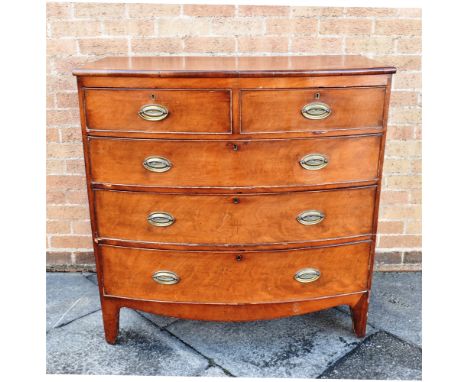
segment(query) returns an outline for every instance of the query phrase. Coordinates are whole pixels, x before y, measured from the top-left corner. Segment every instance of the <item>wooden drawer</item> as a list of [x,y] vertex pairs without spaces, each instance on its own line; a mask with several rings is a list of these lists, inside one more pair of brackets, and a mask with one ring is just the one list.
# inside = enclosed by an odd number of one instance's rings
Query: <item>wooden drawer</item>
[[375,180],[378,176],[378,161],[380,149],[381,135],[347,138],[300,139],[295,140],[219,141],[182,141],[111,139],[90,138],[91,174],[92,182],[122,185],[135,185],[167,187],[265,187],[318,185]]
[[[359,244],[302,250],[266,252],[183,252],[101,246],[100,251],[103,274],[105,295],[127,298],[171,302],[224,303],[234,304],[304,300],[349,293],[365,291],[367,287],[367,277],[370,245],[367,241]],[[296,281],[295,276],[298,271],[311,268],[317,270],[321,273],[317,280],[306,283]],[[161,284],[153,280],[153,275],[159,271],[170,271],[178,277],[178,282],[174,284]]]
[[[124,132],[193,133],[231,133],[231,90],[158,90],[138,89],[134,90],[102,89],[85,89],[86,120],[87,128],[91,130],[110,130]],[[143,118],[160,118],[165,115],[164,119],[158,120],[147,120]],[[155,105],[162,106],[165,110],[161,108],[154,109]],[[145,112],[142,108],[149,105]]]
[[[385,88],[376,87],[372,88],[329,88],[278,90],[241,90],[241,133],[292,132],[305,132],[338,130],[370,127],[368,128],[382,127],[385,95]],[[307,113],[302,111],[306,104],[310,106]],[[304,114],[310,117],[305,118]]]
[[[316,192],[312,191],[275,194],[221,195],[162,194],[135,192],[94,190],[98,237],[104,238],[155,243],[196,244],[219,245],[294,243],[366,235],[372,232],[373,212],[376,186],[359,188]],[[148,222],[147,218],[154,212],[161,212],[169,215],[156,215],[153,220],[161,224],[170,223],[171,216],[174,220],[172,224],[165,226],[156,226]],[[319,213],[305,213],[304,223],[316,223],[308,225],[300,223],[297,219],[302,212],[312,210],[322,212],[325,216],[321,222]]]

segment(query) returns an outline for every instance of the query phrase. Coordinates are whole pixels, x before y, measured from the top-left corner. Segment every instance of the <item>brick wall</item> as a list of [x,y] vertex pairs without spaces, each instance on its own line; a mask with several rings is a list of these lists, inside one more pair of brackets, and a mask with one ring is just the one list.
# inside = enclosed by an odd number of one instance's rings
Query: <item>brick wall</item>
[[394,78],[389,121],[378,242],[377,267],[381,269],[419,269],[421,260],[421,14],[420,9],[372,8],[337,8],[270,6],[119,4],[97,3],[47,3],[47,263],[51,269],[77,269],[93,263],[91,235],[90,231],[75,79],[71,74],[72,67],[109,55],[217,55],[362,54],[397,67],[399,72]]

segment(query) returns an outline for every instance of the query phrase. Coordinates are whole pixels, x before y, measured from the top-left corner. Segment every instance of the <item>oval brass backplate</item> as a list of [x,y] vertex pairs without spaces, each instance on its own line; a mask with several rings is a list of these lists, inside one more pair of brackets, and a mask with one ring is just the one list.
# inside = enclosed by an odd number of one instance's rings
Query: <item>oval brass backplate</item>
[[159,121],[164,119],[168,116],[169,112],[167,108],[161,105],[157,104],[149,104],[141,107],[139,112],[138,113],[139,116],[143,119],[149,121]]
[[143,161],[143,167],[148,170],[154,172],[160,173],[168,171],[172,168],[172,163],[167,159],[163,157],[155,156],[150,156]]
[[153,212],[148,215],[147,220],[149,224],[160,227],[170,226],[171,225],[175,222],[175,218],[170,214],[166,212]]
[[299,214],[296,219],[300,224],[307,225],[312,225],[317,224],[323,221],[326,215],[322,212],[317,210],[308,210]]
[[305,268],[298,270],[294,276],[295,280],[301,283],[308,283],[313,282],[319,279],[321,275],[321,273],[318,269],[312,268]]
[[179,276],[175,273],[170,271],[165,270],[161,270],[154,273],[152,277],[154,281],[160,284],[167,285],[177,284],[180,280]]
[[312,153],[303,157],[299,162],[301,166],[305,169],[310,170],[318,170],[323,168],[327,166],[328,164],[328,159],[325,155],[316,153]]
[[305,118],[313,120],[318,120],[327,118],[331,113],[331,108],[326,104],[322,102],[313,102],[304,106],[301,111],[302,114]]

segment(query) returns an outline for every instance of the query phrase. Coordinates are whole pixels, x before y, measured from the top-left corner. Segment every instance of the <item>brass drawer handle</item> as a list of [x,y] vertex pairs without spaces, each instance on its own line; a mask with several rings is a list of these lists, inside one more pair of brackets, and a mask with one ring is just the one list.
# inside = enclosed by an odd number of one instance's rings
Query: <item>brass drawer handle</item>
[[318,120],[327,118],[331,113],[331,108],[326,104],[322,102],[313,102],[304,106],[301,111],[302,114],[305,118],[313,120]]
[[325,155],[321,154],[314,153],[306,155],[299,162],[302,167],[307,170],[318,170],[323,168],[327,166],[328,164],[328,159]]
[[304,225],[312,225],[317,224],[324,220],[325,216],[326,215],[322,212],[317,210],[310,210],[300,213],[296,218],[298,222]]
[[143,161],[143,167],[148,170],[154,172],[162,173],[163,172],[169,171],[172,167],[172,163],[167,159],[163,157],[154,156],[150,156]]
[[141,107],[140,112],[139,110],[138,115],[143,119],[149,121],[159,121],[164,119],[168,116],[169,112],[167,108],[161,105],[157,104],[149,104]]
[[179,276],[175,273],[170,271],[165,270],[161,270],[154,273],[152,277],[154,281],[160,284],[166,285],[170,285],[177,284],[180,280]]
[[319,279],[321,275],[321,274],[320,270],[313,268],[305,268],[296,272],[295,276],[294,274],[294,279],[299,282],[302,283],[308,283],[313,282]]
[[165,212],[153,212],[148,215],[147,220],[149,224],[160,227],[170,226],[171,225],[175,222],[175,218],[170,214]]

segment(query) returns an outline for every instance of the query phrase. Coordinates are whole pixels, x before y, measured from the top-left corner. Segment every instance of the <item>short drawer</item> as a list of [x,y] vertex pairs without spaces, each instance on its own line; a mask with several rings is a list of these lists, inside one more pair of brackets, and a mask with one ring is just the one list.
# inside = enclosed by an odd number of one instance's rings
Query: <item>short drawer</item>
[[378,161],[380,149],[381,135],[356,137],[285,140],[225,141],[190,141],[146,140],[90,138],[91,176],[93,182],[122,185],[135,185],[165,187],[255,187],[300,186],[321,185],[374,180],[378,177]]
[[328,88],[306,89],[276,90],[242,90],[241,95],[241,133],[295,132],[311,132],[319,130],[337,130],[359,128],[371,128],[382,127],[385,96],[385,88],[376,87],[372,88]]
[[191,133],[231,133],[231,90],[158,90],[138,89],[134,90],[104,89],[85,89],[86,124],[89,130],[102,130],[126,132]]
[[367,241],[357,244],[334,247],[300,250],[268,252],[183,252],[103,246],[99,249],[101,258],[104,283],[104,294],[108,296],[169,302],[224,303],[251,303],[305,300],[348,293],[360,292],[367,289],[367,278],[370,246]]
[[330,191],[315,191],[269,194],[223,195],[160,194],[154,193],[98,190],[94,191],[98,233],[98,237],[103,238],[155,243],[196,244],[219,245],[297,243],[364,235],[372,233],[373,212],[376,186]]

